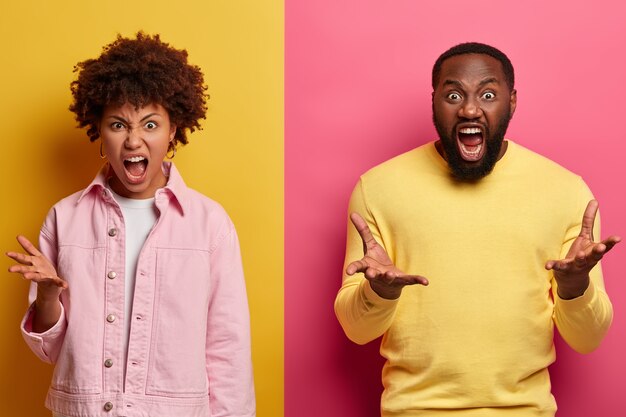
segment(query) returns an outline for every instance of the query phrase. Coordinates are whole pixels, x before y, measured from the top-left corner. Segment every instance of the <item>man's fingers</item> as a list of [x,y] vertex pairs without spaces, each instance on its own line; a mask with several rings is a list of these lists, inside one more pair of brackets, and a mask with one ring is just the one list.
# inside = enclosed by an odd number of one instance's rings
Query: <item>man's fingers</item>
[[604,255],[607,251],[607,247],[603,242],[593,246],[591,253],[589,257],[591,260],[596,262],[596,263],[601,260]]
[[353,275],[356,273],[361,272],[365,272],[368,266],[366,262],[362,260],[358,260],[353,262],[352,262],[348,265],[346,269],[346,273],[349,275]]
[[353,224],[357,230],[364,244],[364,253],[372,242],[376,242],[365,220],[358,214],[358,213],[354,212],[350,214],[350,218]]
[[617,236],[610,236],[610,237],[602,241],[601,243],[605,245],[606,247],[605,253],[611,250],[617,243],[621,242],[621,237]]
[[547,261],[545,265],[545,269],[550,270],[561,271],[565,271],[570,268],[571,265],[574,260],[570,259],[571,260],[553,260]]
[[374,270],[370,267],[366,273],[372,270],[372,276],[368,277],[368,279],[379,279],[383,281],[388,285],[400,286],[413,285],[419,284],[424,286],[428,285],[428,280],[424,277],[416,275],[410,275],[404,274],[398,271],[388,271],[381,275],[379,271]]
[[599,205],[597,200],[591,200],[588,204],[583,215],[580,236],[586,236],[593,241],[593,228],[595,219],[598,209]]
[[417,284],[426,286],[430,284],[427,278],[421,276],[415,275],[401,275],[396,278],[405,281],[407,286],[408,285],[413,285]]
[[370,267],[368,267],[364,272],[364,274],[365,278],[369,280],[376,279],[381,279],[386,282],[388,281],[385,278],[385,274],[381,274],[381,273],[378,269]]
[[608,251],[608,246],[603,242],[591,246],[593,247],[584,251],[579,251],[574,258],[563,259],[561,260],[551,260],[546,262],[545,269],[549,270],[553,270],[561,272],[565,272],[569,270],[577,268],[581,269],[587,267],[592,267],[603,258],[604,254]]
[[31,254],[29,255],[37,256],[41,255],[41,254],[37,248],[24,236],[18,234],[17,239],[17,240],[27,253]]

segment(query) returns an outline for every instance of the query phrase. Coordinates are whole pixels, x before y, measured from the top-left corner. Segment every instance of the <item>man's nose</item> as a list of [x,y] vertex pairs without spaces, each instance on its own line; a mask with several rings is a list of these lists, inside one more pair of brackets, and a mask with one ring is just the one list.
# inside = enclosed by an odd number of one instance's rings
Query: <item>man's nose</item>
[[482,116],[482,109],[476,99],[468,98],[463,103],[459,109],[459,116],[463,118],[470,119],[474,119],[478,118]]

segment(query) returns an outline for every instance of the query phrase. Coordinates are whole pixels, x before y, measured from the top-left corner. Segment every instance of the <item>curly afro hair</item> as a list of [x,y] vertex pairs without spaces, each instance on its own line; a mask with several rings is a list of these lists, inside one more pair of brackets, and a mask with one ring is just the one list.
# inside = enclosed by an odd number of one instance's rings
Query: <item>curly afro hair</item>
[[199,67],[187,63],[187,50],[178,50],[161,41],[159,35],[149,36],[140,31],[136,35],[136,39],[123,38],[120,34],[111,44],[105,46],[99,58],[86,60],[77,64],[74,68],[74,72],[78,72],[78,78],[70,84],[74,100],[69,109],[75,113],[79,127],[87,127],[87,134],[92,142],[99,138],[98,125],[106,105],[122,105],[128,102],[138,108],[153,103],[162,105],[168,112],[171,122],[177,126],[176,134],[170,146],[172,150],[179,144],[188,144],[187,129],[191,132],[201,128],[199,120],[205,118],[207,96],[202,73]]

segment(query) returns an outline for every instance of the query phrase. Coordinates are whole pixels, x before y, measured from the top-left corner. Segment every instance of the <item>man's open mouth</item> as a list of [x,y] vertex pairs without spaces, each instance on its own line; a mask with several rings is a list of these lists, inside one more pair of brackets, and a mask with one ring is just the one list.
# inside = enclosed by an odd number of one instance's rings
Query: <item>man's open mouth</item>
[[457,130],[457,143],[460,155],[462,159],[468,162],[474,162],[478,161],[483,157],[485,148],[484,143],[484,131],[482,127],[474,126],[470,127],[462,127]]

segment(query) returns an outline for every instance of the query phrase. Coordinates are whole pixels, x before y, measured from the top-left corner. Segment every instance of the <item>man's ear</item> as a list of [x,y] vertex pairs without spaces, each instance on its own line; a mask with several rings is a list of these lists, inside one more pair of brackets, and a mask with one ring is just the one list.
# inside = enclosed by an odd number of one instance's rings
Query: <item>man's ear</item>
[[516,108],[517,98],[517,93],[515,89],[513,89],[510,94],[510,119],[512,118]]

